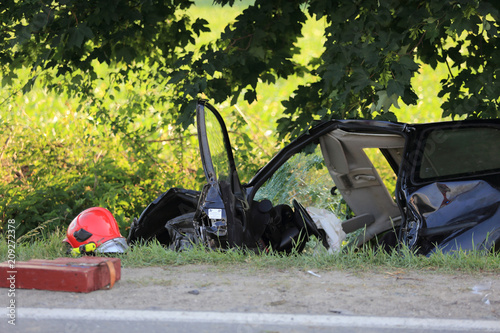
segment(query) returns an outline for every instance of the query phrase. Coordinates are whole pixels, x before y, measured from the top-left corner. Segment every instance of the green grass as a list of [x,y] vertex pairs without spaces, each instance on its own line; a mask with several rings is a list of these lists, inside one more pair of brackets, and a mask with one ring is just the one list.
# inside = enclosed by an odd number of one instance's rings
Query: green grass
[[[343,270],[363,272],[370,271],[382,271],[402,269],[409,270],[423,270],[446,274],[451,274],[459,272],[469,274],[500,273],[500,253],[495,253],[486,254],[478,252],[459,252],[454,255],[449,255],[438,252],[430,257],[415,256],[407,251],[387,253],[370,248],[346,250],[340,253],[330,254],[323,248],[314,248],[309,244],[301,254],[284,255],[277,253],[257,254],[242,250],[216,251],[207,250],[200,246],[196,246],[192,249],[181,252],[167,250],[161,245],[157,243],[151,243],[146,245],[136,245],[120,256],[124,267],[168,266],[177,265],[207,264],[229,269],[234,265],[241,265],[261,269],[284,269],[295,268],[303,270]],[[44,239],[18,244],[16,248],[16,261],[23,261],[31,259],[53,259],[66,256],[65,248],[61,242],[63,233],[57,232]],[[7,259],[8,247],[6,240],[0,240],[0,258],[3,261]]]

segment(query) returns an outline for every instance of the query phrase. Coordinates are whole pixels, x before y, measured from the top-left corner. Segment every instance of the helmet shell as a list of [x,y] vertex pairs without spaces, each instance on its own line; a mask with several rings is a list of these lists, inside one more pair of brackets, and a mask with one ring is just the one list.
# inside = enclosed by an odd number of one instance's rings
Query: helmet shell
[[92,207],[81,212],[70,224],[67,230],[65,241],[69,243],[74,248],[93,242],[96,244],[97,248],[104,243],[115,238],[124,238],[120,233],[117,222],[110,211],[101,207]]

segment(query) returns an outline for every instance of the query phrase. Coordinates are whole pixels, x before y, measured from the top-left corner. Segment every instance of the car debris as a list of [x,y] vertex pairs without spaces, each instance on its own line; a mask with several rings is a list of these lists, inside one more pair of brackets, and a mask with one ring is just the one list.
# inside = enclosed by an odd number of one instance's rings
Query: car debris
[[[313,235],[327,248],[339,250],[346,233],[354,236],[357,247],[371,241],[388,250],[403,244],[416,254],[429,255],[437,251],[448,253],[459,250],[500,250],[500,120],[471,120],[418,124],[412,124],[370,120],[331,120],[313,127],[284,148],[254,175],[246,185],[240,183],[226,127],[222,117],[208,101],[199,100],[196,107],[197,127],[201,158],[207,182],[201,190],[170,189],[153,201],[131,225],[127,240],[129,244],[155,239],[173,250],[183,250],[199,242],[211,248],[241,247],[257,251],[300,252]],[[369,151],[376,151],[389,166],[389,175],[383,175],[374,165]],[[338,210],[347,207],[348,213],[340,217],[317,218],[326,211],[332,212],[332,207]],[[395,188],[388,190],[391,178]]]
[[310,270],[308,270],[307,273],[316,277],[321,278],[321,275],[318,274]]

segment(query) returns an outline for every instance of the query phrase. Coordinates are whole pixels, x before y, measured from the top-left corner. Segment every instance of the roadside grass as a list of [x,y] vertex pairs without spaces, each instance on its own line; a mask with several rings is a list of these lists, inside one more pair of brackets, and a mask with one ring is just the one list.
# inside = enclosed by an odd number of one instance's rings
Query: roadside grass
[[[331,254],[322,247],[314,247],[314,242],[310,242],[302,253],[294,253],[287,255],[274,252],[263,253],[259,254],[239,249],[223,250],[208,250],[197,244],[191,249],[180,252],[176,252],[165,248],[157,242],[151,242],[147,244],[138,244],[128,249],[126,253],[117,256],[122,260],[123,267],[175,266],[206,264],[230,270],[232,266],[245,266],[253,269],[272,270],[281,270],[292,269],[322,271],[338,270],[356,272],[415,271],[425,271],[443,274],[500,274],[500,253],[484,253],[479,251],[459,252],[451,255],[438,252],[429,257],[415,255],[406,249],[391,252],[379,251],[367,246],[360,249],[346,248],[341,252]],[[17,262],[33,259],[53,259],[67,256],[66,250],[61,241],[65,234],[58,231],[44,239],[17,244],[15,252]],[[8,243],[3,238],[0,242],[0,256],[2,262],[8,258]]]

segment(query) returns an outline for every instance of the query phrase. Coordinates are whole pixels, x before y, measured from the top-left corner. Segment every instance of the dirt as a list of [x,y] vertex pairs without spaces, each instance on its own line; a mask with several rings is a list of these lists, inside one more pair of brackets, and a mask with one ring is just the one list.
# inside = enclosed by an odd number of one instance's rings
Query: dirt
[[[371,272],[319,271],[310,272],[293,269],[288,270],[260,269],[243,266],[224,268],[205,265],[134,268],[122,268],[122,279],[110,290],[100,290],[86,294],[35,290],[16,290],[16,300],[19,307],[84,308],[214,311],[233,312],[258,312],[343,315],[365,315],[432,318],[451,318],[500,320],[500,277],[492,274],[464,274],[452,275],[423,271],[396,271],[375,273]],[[7,298],[7,292],[2,292],[1,298]],[[5,299],[2,304],[7,304]]]

